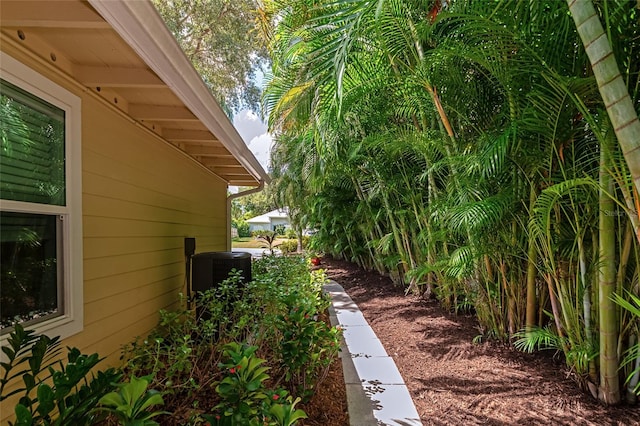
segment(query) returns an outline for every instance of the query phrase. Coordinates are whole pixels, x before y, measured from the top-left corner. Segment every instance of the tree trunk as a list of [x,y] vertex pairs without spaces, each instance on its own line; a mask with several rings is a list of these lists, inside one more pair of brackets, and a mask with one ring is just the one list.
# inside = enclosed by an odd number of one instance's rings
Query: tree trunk
[[299,253],[302,253],[304,248],[303,247],[303,230],[301,226],[299,228],[298,226],[296,230],[297,238],[297,247],[296,251]]
[[612,212],[615,207],[614,202],[608,194],[614,193],[612,178],[607,169],[611,162],[611,138],[606,136],[600,149],[601,160],[600,167],[600,186],[599,203],[600,207],[599,218],[599,299],[600,334],[600,382],[598,395],[599,399],[607,404],[617,404],[621,400],[618,370],[618,356],[617,352],[618,336],[617,308],[615,303],[611,298],[616,288],[616,229],[615,217]]
[[[537,251],[534,238],[530,237],[529,236],[528,240],[526,291],[526,320],[525,322],[526,330],[530,330],[537,325],[536,317],[537,315],[536,281],[537,273]],[[531,213],[537,197],[535,187],[532,185],[530,192],[530,199],[529,210]]]
[[619,143],[632,176],[636,188],[640,193],[640,122],[626,87],[608,39],[591,0],[567,0],[571,14],[588,56],[602,97]]

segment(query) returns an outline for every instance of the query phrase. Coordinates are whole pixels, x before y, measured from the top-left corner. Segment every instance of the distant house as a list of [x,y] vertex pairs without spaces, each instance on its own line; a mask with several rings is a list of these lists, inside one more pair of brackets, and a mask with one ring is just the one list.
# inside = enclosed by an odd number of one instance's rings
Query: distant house
[[290,220],[288,214],[285,210],[279,210],[277,209],[256,217],[247,220],[251,231],[262,230],[275,230],[279,226],[284,226],[285,230],[291,228]]

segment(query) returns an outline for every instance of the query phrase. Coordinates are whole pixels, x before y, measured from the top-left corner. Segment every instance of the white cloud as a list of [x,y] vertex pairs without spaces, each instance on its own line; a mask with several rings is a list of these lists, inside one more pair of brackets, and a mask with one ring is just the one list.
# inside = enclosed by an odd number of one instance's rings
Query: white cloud
[[249,110],[243,110],[234,116],[233,123],[235,127],[245,143],[249,143],[254,138],[260,135],[267,133],[267,125],[261,121],[257,114]]
[[234,126],[248,147],[262,166],[267,172],[269,163],[271,145],[273,140],[271,136],[267,131],[267,125],[261,120],[259,116],[252,111],[248,110],[243,110],[234,116],[233,122]]
[[255,156],[258,161],[262,166],[267,171],[270,163],[270,152],[272,145],[273,139],[269,133],[265,133],[255,137],[249,142],[248,147]]

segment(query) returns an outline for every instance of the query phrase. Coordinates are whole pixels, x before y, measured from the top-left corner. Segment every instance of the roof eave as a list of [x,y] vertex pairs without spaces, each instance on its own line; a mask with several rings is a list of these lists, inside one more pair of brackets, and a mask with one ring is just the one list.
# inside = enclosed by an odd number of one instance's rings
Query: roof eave
[[220,141],[257,181],[270,182],[270,178],[258,161],[248,148],[194,68],[167,27],[152,3],[147,1],[88,0],[92,6],[139,56],[171,89],[192,112]]

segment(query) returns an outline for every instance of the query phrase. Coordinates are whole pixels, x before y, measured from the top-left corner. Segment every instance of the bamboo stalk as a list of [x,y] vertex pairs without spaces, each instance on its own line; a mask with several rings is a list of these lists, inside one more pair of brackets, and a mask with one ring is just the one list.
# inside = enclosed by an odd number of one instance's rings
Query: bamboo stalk
[[618,368],[619,363],[617,350],[618,346],[618,333],[617,306],[611,298],[616,288],[616,261],[615,218],[610,212],[614,210],[614,202],[608,194],[613,193],[613,180],[608,171],[611,160],[611,138],[604,138],[600,151],[601,155],[600,167],[599,222],[599,290],[600,344],[600,381],[598,393],[599,399],[608,404],[617,404],[621,401]]

